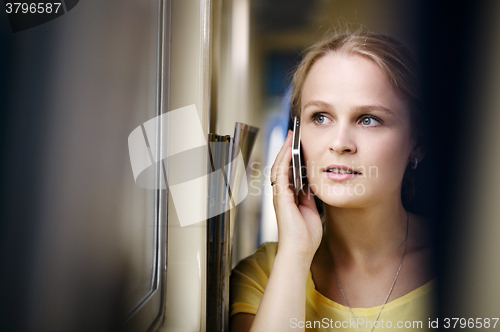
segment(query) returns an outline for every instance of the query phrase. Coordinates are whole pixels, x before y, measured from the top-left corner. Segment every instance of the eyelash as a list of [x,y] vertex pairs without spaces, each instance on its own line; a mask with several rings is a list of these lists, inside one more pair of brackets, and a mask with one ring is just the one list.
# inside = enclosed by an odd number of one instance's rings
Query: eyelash
[[[320,116],[327,118],[328,117],[321,113],[315,113],[311,115],[311,119],[316,125],[320,125],[322,124],[317,121]],[[360,122],[364,120],[365,118],[369,118],[375,120],[381,124],[384,122],[379,118],[375,116],[365,114],[360,117],[358,122]],[[373,126],[366,126],[369,127],[376,127],[379,125],[375,125]]]
[[[374,120],[378,122],[380,124],[384,123],[383,122],[382,120],[375,116],[371,115],[364,115],[360,117],[360,121],[358,122],[362,122],[365,118],[369,118]],[[372,127],[376,127],[379,125],[375,125],[373,126],[369,126]]]

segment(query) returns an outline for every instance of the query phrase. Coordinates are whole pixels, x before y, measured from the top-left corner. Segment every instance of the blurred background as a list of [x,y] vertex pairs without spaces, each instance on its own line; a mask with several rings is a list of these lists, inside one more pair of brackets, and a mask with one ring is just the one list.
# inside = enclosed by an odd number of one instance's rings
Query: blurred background
[[301,53],[333,28],[351,28],[387,34],[401,41],[413,52],[422,69],[428,145],[427,157],[419,166],[417,197],[407,208],[430,219],[434,225],[435,265],[439,288],[437,301],[440,317],[496,318],[500,311],[500,216],[499,131],[496,126],[500,116],[500,3],[495,1],[297,0],[185,0],[156,1],[110,0],[97,2],[82,0],[70,11],[55,20],[24,31],[12,33],[4,6],[0,4],[0,108],[1,173],[0,270],[0,323],[7,331],[39,331],[120,330],[205,331],[206,223],[181,227],[168,190],[152,192],[134,186],[126,140],[131,131],[154,116],[195,103],[204,133],[233,134],[235,121],[261,128],[248,168],[249,195],[238,207],[233,245],[232,265],[252,253],[264,242],[277,240],[269,177],[270,167],[285,138],[289,114],[287,97],[291,71],[301,58]]

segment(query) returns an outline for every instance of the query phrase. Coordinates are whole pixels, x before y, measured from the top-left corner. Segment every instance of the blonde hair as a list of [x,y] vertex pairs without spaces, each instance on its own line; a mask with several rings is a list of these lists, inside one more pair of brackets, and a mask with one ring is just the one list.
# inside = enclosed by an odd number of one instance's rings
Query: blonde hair
[[394,89],[410,106],[410,116],[412,135],[419,144],[423,145],[423,140],[421,126],[421,109],[420,86],[417,74],[417,66],[406,47],[394,39],[388,36],[372,33],[355,32],[353,33],[333,34],[309,48],[295,72],[292,79],[293,91],[291,103],[291,117],[300,115],[302,89],[306,78],[313,65],[322,57],[333,52],[344,52],[350,54],[360,55],[376,63],[381,69]]

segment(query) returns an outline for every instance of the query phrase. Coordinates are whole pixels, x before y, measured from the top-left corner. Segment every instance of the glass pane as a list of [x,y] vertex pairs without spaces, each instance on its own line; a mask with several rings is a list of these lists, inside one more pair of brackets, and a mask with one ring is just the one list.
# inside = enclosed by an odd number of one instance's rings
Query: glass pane
[[[123,190],[121,194],[122,208],[122,237],[124,244],[125,255],[129,261],[127,283],[126,301],[132,311],[155,290],[156,266],[157,249],[156,191],[152,189],[145,189],[135,184],[131,167],[129,176],[123,179]],[[134,26],[133,34],[139,34],[130,40],[124,39],[120,42],[125,44],[134,41],[134,45],[127,45],[124,49],[134,49],[132,68],[124,68],[128,73],[130,89],[127,93],[127,98],[132,104],[130,109],[133,120],[131,131],[158,115],[157,71],[158,65],[158,1],[145,1],[136,3],[137,10],[129,13],[128,24]],[[128,155],[123,158],[125,163],[130,165],[130,160]],[[154,184],[151,184],[150,188],[154,188]],[[127,58],[132,55],[123,55]],[[150,181],[155,181],[152,177]]]

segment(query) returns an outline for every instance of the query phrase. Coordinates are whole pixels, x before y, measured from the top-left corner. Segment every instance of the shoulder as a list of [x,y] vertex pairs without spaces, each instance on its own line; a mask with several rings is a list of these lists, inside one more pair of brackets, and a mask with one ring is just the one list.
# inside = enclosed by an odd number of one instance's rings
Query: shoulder
[[265,274],[269,277],[276,255],[278,247],[278,242],[266,242],[255,252],[251,255],[239,262],[237,266],[233,269],[233,274],[241,273],[246,274],[250,273],[253,271],[259,271]]
[[277,251],[277,242],[269,242],[262,245],[256,252],[239,262],[237,266],[232,270],[230,284],[230,315],[232,316],[238,313],[245,313],[256,314],[258,307],[268,281]]

